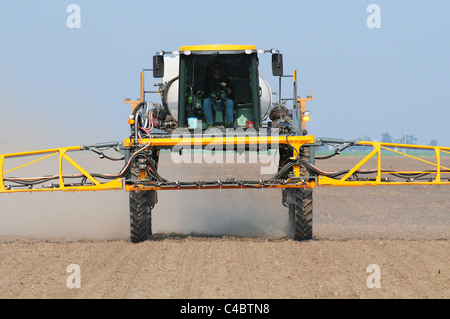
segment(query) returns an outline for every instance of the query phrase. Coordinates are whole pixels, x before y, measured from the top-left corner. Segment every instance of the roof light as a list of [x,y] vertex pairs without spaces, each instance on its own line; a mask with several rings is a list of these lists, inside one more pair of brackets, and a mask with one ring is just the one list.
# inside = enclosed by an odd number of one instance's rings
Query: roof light
[[258,49],[257,52],[259,54],[264,54],[265,50],[263,49]]
[[310,119],[311,112],[307,110],[308,111],[304,111],[303,113],[302,120],[306,122],[308,122]]
[[157,54],[157,55],[161,56],[165,54],[165,51],[161,50],[162,51],[158,51]]
[[246,49],[245,52],[247,55],[251,54],[252,52],[252,50],[250,49]]
[[184,53],[186,55],[190,55],[191,53],[191,51],[189,50],[185,50]]
[[171,52],[171,54],[175,56],[179,55],[179,51],[175,51],[177,50]]

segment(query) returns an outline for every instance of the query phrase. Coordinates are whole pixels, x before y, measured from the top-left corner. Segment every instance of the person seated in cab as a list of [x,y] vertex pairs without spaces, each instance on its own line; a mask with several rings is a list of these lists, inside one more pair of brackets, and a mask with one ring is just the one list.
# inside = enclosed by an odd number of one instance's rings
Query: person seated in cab
[[204,85],[205,99],[203,103],[207,127],[209,128],[213,127],[214,122],[212,110],[213,103],[215,106],[216,112],[222,113],[222,103],[224,104],[226,109],[225,122],[225,127],[233,127],[233,116],[234,104],[230,97],[231,97],[232,91],[231,81],[229,79],[222,76],[222,70],[220,61],[215,61],[212,66],[212,76],[206,78]]

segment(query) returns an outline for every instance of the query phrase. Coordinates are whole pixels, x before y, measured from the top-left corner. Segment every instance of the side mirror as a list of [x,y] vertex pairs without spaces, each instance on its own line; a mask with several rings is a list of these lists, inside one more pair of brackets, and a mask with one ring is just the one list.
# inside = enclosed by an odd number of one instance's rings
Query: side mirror
[[154,55],[153,58],[153,77],[156,78],[162,78],[164,75],[164,56],[162,55]]
[[280,53],[275,53],[273,54],[272,55],[272,72],[273,76],[282,76],[283,74],[283,63],[282,54]]

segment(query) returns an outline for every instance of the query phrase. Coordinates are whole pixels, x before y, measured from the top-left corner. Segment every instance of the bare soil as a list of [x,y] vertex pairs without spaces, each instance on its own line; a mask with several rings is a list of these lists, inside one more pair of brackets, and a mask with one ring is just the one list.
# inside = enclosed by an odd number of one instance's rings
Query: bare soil
[[[446,299],[450,297],[450,207],[449,186],[411,186],[355,187],[317,187],[314,191],[314,240],[298,243],[287,236],[287,209],[281,206],[281,190],[219,190],[158,192],[159,201],[153,212],[154,237],[145,242],[133,245],[128,238],[127,192],[97,192],[93,194],[22,194],[1,196],[0,291],[1,298],[233,298],[297,299],[302,298],[431,298]],[[242,164],[216,164],[213,170],[207,165],[192,164],[184,180],[209,179],[219,172],[219,176],[247,174],[253,178],[258,169]],[[325,170],[349,169],[358,159],[341,157],[330,161],[318,162],[317,166]],[[160,174],[173,180],[186,171],[166,158],[160,164]],[[71,263],[80,266],[81,288],[69,288],[66,281],[72,273],[66,270]],[[368,286],[372,273],[367,267],[378,264],[380,271],[380,288]],[[403,158],[386,159],[386,168],[406,163]]]

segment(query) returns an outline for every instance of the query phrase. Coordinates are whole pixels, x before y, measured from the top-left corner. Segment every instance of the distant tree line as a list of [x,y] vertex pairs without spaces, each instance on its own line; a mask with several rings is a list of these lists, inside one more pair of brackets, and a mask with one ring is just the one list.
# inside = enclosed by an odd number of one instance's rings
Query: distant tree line
[[[404,133],[400,138],[394,138],[387,132],[381,134],[381,143],[387,143],[408,144],[417,145],[418,138],[413,135]],[[358,146],[356,147],[350,147],[349,150],[352,151],[363,151],[372,150],[372,146]],[[363,138],[359,137],[355,140],[360,141],[373,141],[367,134],[362,137]],[[330,146],[324,146],[319,148],[320,151],[329,151],[334,148]],[[438,140],[434,139],[429,142],[428,146],[437,146]]]
[[[387,132],[381,134],[381,142],[384,143],[392,143],[405,144],[409,144],[416,145],[417,143],[418,138],[413,135],[407,134],[406,133],[401,137],[396,139],[393,137]],[[357,138],[357,140],[362,141],[372,141],[372,139],[368,136],[366,135],[362,138]],[[428,145],[433,146],[437,146],[437,141],[438,140],[434,139],[430,141]]]

